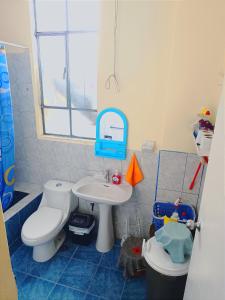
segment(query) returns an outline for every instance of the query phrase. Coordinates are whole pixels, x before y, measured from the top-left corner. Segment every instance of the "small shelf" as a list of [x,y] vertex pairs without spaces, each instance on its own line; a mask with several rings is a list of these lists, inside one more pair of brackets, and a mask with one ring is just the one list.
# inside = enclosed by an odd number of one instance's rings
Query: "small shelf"
[[210,150],[213,137],[213,133],[214,132],[210,131],[199,130],[198,135],[197,133],[196,139],[194,136],[194,142],[196,147],[197,153],[200,157],[208,157],[210,153]]

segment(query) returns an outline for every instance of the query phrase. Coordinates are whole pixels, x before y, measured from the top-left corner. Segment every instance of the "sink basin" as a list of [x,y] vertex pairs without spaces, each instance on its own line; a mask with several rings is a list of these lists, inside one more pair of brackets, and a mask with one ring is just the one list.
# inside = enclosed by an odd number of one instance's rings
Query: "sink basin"
[[75,184],[72,189],[75,195],[83,199],[88,200],[92,202],[100,203],[112,205],[119,205],[124,203],[128,201],[132,194],[132,188],[128,183],[123,183],[119,185],[115,185],[110,183],[107,183],[101,179],[98,179],[94,177],[85,177]]
[[114,234],[112,218],[112,206],[120,205],[126,202],[131,198],[132,192],[132,187],[128,183],[124,182],[119,185],[115,185],[110,183],[106,183],[103,179],[94,177],[85,177],[79,181],[73,186],[72,190],[75,195],[80,198],[91,202],[98,203],[99,207],[99,223],[97,240],[96,245],[97,250],[101,252],[106,252],[110,251],[114,244]]

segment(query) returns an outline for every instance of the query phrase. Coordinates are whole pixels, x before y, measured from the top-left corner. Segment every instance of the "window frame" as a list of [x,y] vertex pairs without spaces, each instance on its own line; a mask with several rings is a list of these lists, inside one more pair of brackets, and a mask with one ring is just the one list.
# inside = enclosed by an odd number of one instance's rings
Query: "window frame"
[[[71,103],[70,84],[70,75],[69,52],[69,35],[74,34],[97,33],[97,30],[68,30],[68,0],[63,0],[65,1],[66,25],[66,30],[62,31],[37,31],[37,19],[36,4],[36,0],[33,0],[34,27],[34,35],[36,40],[37,58],[39,78],[40,90],[41,97],[39,106],[40,106],[41,113],[43,136],[53,136],[66,138],[88,140],[92,140],[92,141],[96,140],[96,137],[86,137],[74,135],[72,132],[72,111],[88,111],[97,113],[97,109],[82,108],[78,108],[72,107]],[[65,42],[64,47],[65,45],[65,53],[66,83],[66,87],[67,106],[63,107],[61,106],[45,105],[44,102],[42,74],[42,69],[40,47],[40,42],[39,38],[43,36],[60,36],[64,37]],[[45,127],[45,121],[44,110],[47,109],[60,109],[69,111],[69,127],[70,133],[69,135],[52,133],[47,133]]]

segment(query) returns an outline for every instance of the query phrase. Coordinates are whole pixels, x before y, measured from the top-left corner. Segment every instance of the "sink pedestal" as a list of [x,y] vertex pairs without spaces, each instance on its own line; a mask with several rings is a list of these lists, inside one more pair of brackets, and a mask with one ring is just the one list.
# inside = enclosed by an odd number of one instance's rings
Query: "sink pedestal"
[[114,232],[112,218],[112,206],[121,205],[127,202],[131,198],[132,194],[132,186],[124,181],[119,186],[111,183],[107,183],[100,177],[95,177],[87,176],[78,181],[72,188],[72,192],[78,197],[85,200],[99,205],[99,226],[96,247],[99,252],[107,252],[111,250],[114,244]]
[[99,224],[97,240],[96,245],[96,249],[100,252],[107,252],[111,250],[114,244],[114,233],[112,219],[112,206],[107,204],[103,204],[99,203]]

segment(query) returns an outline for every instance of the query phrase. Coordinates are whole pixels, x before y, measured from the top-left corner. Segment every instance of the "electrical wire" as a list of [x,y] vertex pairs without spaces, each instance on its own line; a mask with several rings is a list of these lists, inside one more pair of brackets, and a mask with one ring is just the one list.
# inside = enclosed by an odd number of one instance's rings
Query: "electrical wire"
[[111,84],[113,81],[115,86],[118,93],[120,91],[118,79],[116,73],[117,55],[117,35],[118,19],[119,5],[118,0],[115,0],[114,3],[115,3],[114,22],[114,56],[113,69],[113,73],[111,73],[108,77],[105,82],[105,88],[107,89],[111,89]]

